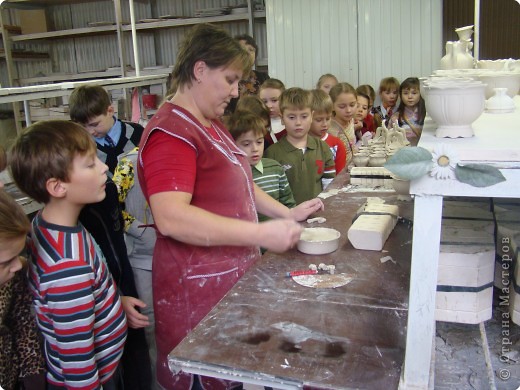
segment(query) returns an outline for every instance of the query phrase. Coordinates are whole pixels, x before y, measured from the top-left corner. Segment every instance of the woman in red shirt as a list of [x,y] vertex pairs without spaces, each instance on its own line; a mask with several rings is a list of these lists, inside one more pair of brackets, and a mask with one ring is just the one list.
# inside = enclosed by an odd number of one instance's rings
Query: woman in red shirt
[[[153,287],[158,358],[157,375],[160,385],[166,389],[190,389],[193,383],[193,376],[182,373],[174,375],[168,370],[167,355],[202,319],[232,287],[245,272],[260,257],[259,246],[279,252],[291,248],[298,241],[302,228],[296,222],[323,208],[323,203],[318,199],[310,200],[291,210],[274,200],[253,183],[251,170],[245,154],[235,146],[233,139],[219,120],[231,99],[238,96],[238,84],[244,74],[248,74],[252,64],[248,53],[222,29],[208,24],[199,24],[192,29],[181,45],[172,76],[178,86],[176,94],[162,106],[146,127],[140,146],[138,172],[143,191],[150,205],[158,232],[153,261]],[[236,384],[209,378],[201,377],[204,388],[221,389],[234,388]],[[257,211],[274,219],[261,223],[257,223]]]

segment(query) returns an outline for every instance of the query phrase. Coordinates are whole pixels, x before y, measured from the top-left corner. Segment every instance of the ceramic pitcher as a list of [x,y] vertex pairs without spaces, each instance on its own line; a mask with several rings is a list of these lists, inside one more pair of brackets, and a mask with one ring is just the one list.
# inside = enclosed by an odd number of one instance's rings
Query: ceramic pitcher
[[474,60],[467,50],[465,42],[458,41],[454,42],[449,40],[446,44],[446,55],[441,59],[440,64],[440,69],[472,69],[474,66]]

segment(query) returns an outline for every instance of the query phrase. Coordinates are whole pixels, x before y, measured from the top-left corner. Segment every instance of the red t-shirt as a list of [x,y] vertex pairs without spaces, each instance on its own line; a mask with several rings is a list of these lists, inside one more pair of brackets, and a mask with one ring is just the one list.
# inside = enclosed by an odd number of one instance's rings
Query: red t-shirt
[[156,193],[172,191],[177,191],[189,193],[193,193],[196,170],[196,151],[187,143],[177,138],[171,136],[161,131],[155,131],[154,136],[149,138],[147,142],[148,147],[144,149],[141,156],[145,166],[149,167],[149,169],[143,170],[148,196]]
[[347,158],[347,151],[344,144],[339,138],[327,133],[322,140],[326,142],[330,147],[334,158],[336,175],[340,173],[345,167]]
[[[196,161],[197,155],[195,150],[187,143],[177,138],[170,136],[162,131],[158,131],[147,142],[150,147],[144,149],[142,156],[142,161],[151,169],[145,170],[145,179],[149,196],[156,193],[174,191],[193,193],[196,173]],[[212,127],[206,127],[206,129],[213,138],[217,139],[217,134]]]
[[375,128],[375,124],[373,115],[369,113],[365,119],[364,118],[363,123],[362,134],[363,134],[368,131],[369,131],[374,134],[375,134],[376,129]]

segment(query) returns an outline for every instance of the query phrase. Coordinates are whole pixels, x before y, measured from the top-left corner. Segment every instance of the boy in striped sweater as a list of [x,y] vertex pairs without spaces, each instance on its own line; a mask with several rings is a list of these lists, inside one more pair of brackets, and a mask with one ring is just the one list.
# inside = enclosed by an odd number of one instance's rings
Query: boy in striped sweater
[[[273,198],[291,209],[296,204],[284,170],[278,162],[274,160],[262,157],[264,149],[264,139],[266,132],[266,124],[262,118],[250,112],[238,109],[229,120],[229,130],[239,148],[247,155],[248,161],[251,166],[253,175],[253,181],[265,192]],[[259,221],[264,221],[269,218],[259,213]]]
[[47,380],[49,389],[118,389],[118,381],[116,373],[123,350],[127,332],[126,319],[117,290],[101,252],[90,234],[78,221],[79,214],[85,204],[101,201],[105,196],[105,187],[107,168],[96,155],[96,146],[89,134],[79,125],[68,121],[41,121],[27,128],[17,139],[12,149],[11,172],[18,187],[33,199],[44,204],[44,208],[36,215],[32,223],[32,248],[35,260],[30,264],[30,284],[38,325],[45,339],[45,355],[48,369]]

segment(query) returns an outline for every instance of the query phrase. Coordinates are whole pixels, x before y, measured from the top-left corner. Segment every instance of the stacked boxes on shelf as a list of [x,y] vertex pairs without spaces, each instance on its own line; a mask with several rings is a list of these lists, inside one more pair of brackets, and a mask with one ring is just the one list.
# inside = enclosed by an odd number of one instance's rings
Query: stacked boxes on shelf
[[45,106],[47,105],[45,103],[45,99],[36,99],[38,100],[33,100],[29,102],[29,109],[31,120],[35,121],[48,119],[49,115],[49,108]]
[[[60,104],[59,99],[57,98],[42,99],[29,100],[29,109],[31,121],[35,122],[42,120],[58,119],[67,120],[69,119],[69,109],[67,104]],[[21,114],[23,115],[23,111]]]
[[446,200],[443,207],[443,214],[441,234],[435,316],[436,320],[441,321],[475,324],[490,319],[492,315],[493,282],[495,255],[494,226],[494,219],[489,202]]
[[29,34],[40,33],[49,31],[49,24],[46,13],[44,9],[24,9],[22,10],[18,10],[19,16],[19,20],[22,34]]

